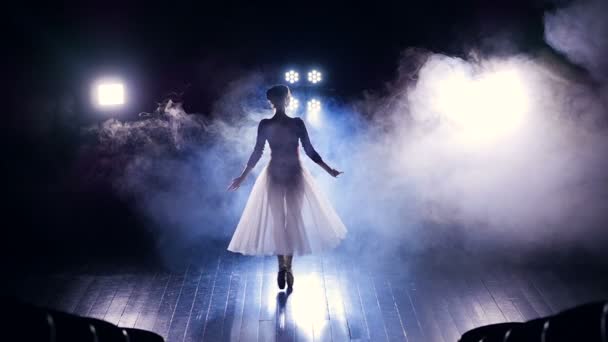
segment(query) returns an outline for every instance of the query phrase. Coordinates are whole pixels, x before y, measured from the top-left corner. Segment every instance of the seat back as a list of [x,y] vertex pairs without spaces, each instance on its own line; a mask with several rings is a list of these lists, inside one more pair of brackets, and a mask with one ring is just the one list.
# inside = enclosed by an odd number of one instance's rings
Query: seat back
[[478,342],[483,339],[484,342],[497,341],[502,341],[505,334],[508,330],[516,326],[522,325],[524,323],[516,322],[512,322],[510,323],[501,323],[488,325],[476,328],[468,331],[463,334],[460,339],[460,342]]
[[540,342],[544,324],[548,320],[544,318],[540,318],[538,319],[532,320],[518,326],[515,326],[505,333],[504,342],[534,341]]
[[542,337],[544,342],[581,341],[596,342],[602,342],[603,338],[602,333],[602,326],[603,312],[606,302],[602,301],[585,304],[562,312],[550,317],[543,330]]

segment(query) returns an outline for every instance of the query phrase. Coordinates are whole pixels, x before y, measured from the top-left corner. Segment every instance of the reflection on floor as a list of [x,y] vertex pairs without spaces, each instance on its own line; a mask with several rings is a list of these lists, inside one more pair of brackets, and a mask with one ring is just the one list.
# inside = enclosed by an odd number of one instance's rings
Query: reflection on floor
[[456,341],[462,333],[477,326],[506,321],[522,321],[549,314],[591,300],[608,298],[608,280],[600,274],[589,273],[584,275],[548,269],[525,269],[521,267],[462,265],[431,266],[418,262],[407,265],[378,260],[374,266],[343,254],[298,257],[294,259],[295,284],[293,293],[278,290],[276,283],[276,256],[248,257],[225,252],[191,261],[176,269],[160,271],[127,266],[106,270],[90,269],[49,274],[31,274],[16,287],[17,296],[30,302],[78,314],[103,319],[122,326],[151,330],[164,336],[167,341],[343,341],[351,340],[389,341]]

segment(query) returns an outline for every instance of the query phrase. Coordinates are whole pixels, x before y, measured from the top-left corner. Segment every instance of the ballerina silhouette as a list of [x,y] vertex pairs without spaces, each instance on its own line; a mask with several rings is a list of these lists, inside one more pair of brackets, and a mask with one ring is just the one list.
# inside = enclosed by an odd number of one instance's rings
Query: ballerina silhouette
[[292,289],[294,280],[292,265],[293,256],[318,253],[334,248],[346,237],[347,229],[306,168],[302,165],[299,155],[299,141],[308,156],[334,178],[343,173],[330,167],[313,148],[304,122],[301,118],[288,116],[285,111],[291,100],[290,90],[287,86],[279,85],[269,88],[266,94],[275,111],[273,117],[261,120],[258,126],[255,146],[241,175],[233,179],[227,190],[237,190],[262,156],[266,140],[271,148],[271,159],[257,177],[238,224],[227,249],[246,255],[277,255],[278,263],[277,283],[281,290],[287,281],[288,289]]

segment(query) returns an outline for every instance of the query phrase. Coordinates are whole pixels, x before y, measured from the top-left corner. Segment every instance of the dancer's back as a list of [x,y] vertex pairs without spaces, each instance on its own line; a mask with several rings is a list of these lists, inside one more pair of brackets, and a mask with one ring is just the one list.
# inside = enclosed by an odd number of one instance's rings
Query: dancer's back
[[271,151],[271,160],[289,162],[297,159],[298,153],[298,144],[300,125],[303,124],[302,120],[298,118],[291,118],[286,116],[280,117],[275,115],[272,119],[266,119],[264,123],[266,131],[266,138],[268,141]]
[[276,115],[269,119],[263,119],[258,126],[258,133],[255,147],[249,162],[253,167],[262,155],[266,139],[268,141],[271,151],[271,159],[269,165],[269,171],[273,179],[282,183],[292,183],[296,182],[300,173],[301,166],[299,156],[299,140],[302,140],[302,145],[306,153],[313,161],[317,162],[322,159],[315,150],[310,142],[304,122],[301,118],[293,118],[283,115]]

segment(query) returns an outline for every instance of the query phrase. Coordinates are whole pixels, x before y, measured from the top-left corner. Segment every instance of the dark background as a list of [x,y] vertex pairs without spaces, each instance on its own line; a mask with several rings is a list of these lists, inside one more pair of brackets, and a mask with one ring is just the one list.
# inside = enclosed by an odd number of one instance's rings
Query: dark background
[[[129,74],[137,83],[140,94],[139,105],[145,107],[167,92],[183,90],[189,85],[186,104],[191,111],[205,113],[226,83],[243,71],[277,67],[282,69],[293,64],[320,65],[331,75],[328,79],[341,96],[353,97],[368,89],[377,89],[394,76],[401,52],[408,47],[419,47],[455,55],[462,54],[474,47],[490,52],[508,53],[538,48],[543,42],[542,13],[553,5],[545,1],[482,1],[478,0],[450,1],[431,0],[378,3],[363,5],[351,3],[335,5],[295,2],[281,2],[272,6],[234,3],[185,5],[176,2],[140,5],[128,3],[92,2],[45,6],[23,6],[10,11],[9,22],[15,29],[9,70],[17,84],[15,90],[21,95],[67,92],[79,93],[95,76],[110,72]],[[512,45],[496,44],[496,37],[508,38]]]

